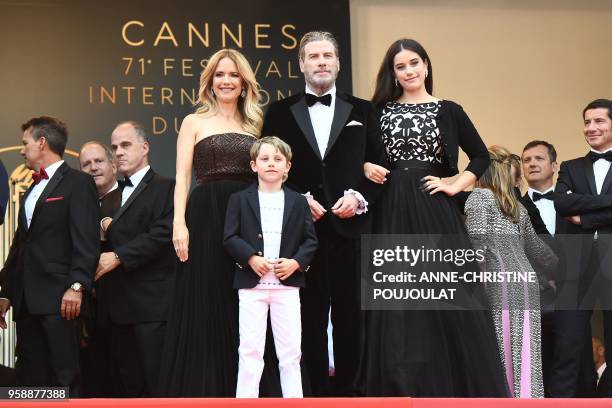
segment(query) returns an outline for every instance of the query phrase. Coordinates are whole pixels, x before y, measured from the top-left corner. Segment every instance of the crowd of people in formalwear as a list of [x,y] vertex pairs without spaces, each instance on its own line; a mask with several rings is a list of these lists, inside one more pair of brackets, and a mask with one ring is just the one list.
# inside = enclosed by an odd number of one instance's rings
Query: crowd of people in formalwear
[[[80,171],[63,161],[68,135],[66,123],[49,116],[34,117],[22,126],[22,155],[34,181],[21,200],[18,227],[1,275],[0,326],[6,328],[5,315],[11,306],[17,330],[17,385],[69,387],[71,397],[305,397],[312,396],[511,397],[522,398],[612,396],[612,378],[605,373],[605,350],[612,346],[612,316],[608,309],[612,280],[605,261],[612,221],[612,100],[596,99],[582,110],[588,155],[559,164],[554,146],[545,140],[530,141],[518,156],[500,146],[487,146],[460,104],[433,95],[433,60],[416,40],[402,39],[391,44],[381,63],[372,100],[362,100],[335,88],[341,59],[336,39],[330,32],[312,31],[301,37],[298,59],[305,82],[304,91],[271,104],[263,114],[256,77],[247,59],[237,50],[222,49],[212,55],[201,75],[196,111],[183,119],[177,140],[176,179],[156,174],[148,159],[150,146],[144,126],[132,120],[117,124],[107,140],[85,142],[79,153]],[[454,234],[487,253],[482,269],[536,272],[538,283],[481,287],[489,307],[470,310],[363,310],[361,300],[361,237],[365,234]],[[603,307],[604,339],[591,342],[590,316],[598,302]],[[332,323],[334,370],[330,377],[327,328]],[[569,255],[560,241],[568,233],[581,244]],[[559,272],[569,256],[576,258],[579,273]],[[578,307],[558,307],[557,297],[573,298]],[[457,167],[460,149],[470,160],[463,172]],[[523,177],[528,187],[526,195],[520,192]]]

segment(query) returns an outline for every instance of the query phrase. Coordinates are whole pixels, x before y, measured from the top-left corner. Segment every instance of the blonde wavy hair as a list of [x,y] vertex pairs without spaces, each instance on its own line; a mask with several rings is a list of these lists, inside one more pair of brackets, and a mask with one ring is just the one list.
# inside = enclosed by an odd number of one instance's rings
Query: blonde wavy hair
[[233,49],[221,49],[211,56],[205,68],[202,72],[200,78],[200,86],[196,103],[197,108],[196,113],[202,114],[206,117],[214,116],[218,111],[218,105],[212,87],[213,77],[219,62],[224,58],[228,58],[234,62],[240,75],[242,88],[245,93],[244,97],[240,96],[238,102],[238,108],[243,120],[243,130],[253,135],[259,136],[263,122],[263,113],[259,104],[260,100],[259,85],[256,80],[255,75],[249,63],[243,54]]
[[517,156],[512,154],[508,149],[500,146],[492,146],[487,149],[492,163],[476,183],[476,187],[486,188],[491,190],[502,213],[512,219],[514,223],[518,223],[520,219],[520,205],[516,196],[514,188],[516,180],[512,176],[511,170],[516,160]]

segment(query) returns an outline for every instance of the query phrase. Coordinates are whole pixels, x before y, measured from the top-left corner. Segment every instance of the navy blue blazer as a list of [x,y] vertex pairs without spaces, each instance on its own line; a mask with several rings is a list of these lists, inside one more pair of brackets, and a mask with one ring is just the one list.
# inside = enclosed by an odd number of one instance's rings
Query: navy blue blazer
[[[226,214],[224,233],[224,246],[227,251],[236,261],[234,281],[234,288],[238,289],[255,287],[259,282],[260,278],[248,264],[249,258],[253,255],[263,256],[264,243],[261,222],[257,182],[244,190],[236,193],[230,197]],[[283,185],[284,197],[284,208],[282,226],[282,233],[279,257],[296,260],[301,267],[289,277],[280,283],[288,286],[305,287],[305,279],[303,273],[308,271],[318,243],[309,206],[305,197]]]

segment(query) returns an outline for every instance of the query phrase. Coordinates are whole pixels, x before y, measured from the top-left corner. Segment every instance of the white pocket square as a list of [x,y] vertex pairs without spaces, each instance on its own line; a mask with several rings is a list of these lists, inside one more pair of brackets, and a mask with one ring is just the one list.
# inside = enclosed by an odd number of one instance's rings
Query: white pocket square
[[345,125],[346,127],[353,126],[362,126],[364,125],[360,122],[353,120],[351,121]]

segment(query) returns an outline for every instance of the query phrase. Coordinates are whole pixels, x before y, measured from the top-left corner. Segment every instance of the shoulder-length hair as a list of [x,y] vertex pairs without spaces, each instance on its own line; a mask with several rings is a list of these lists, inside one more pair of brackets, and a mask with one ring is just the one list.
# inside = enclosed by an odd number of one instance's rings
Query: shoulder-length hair
[[237,104],[243,120],[243,129],[247,132],[256,136],[259,136],[263,122],[263,115],[262,110],[259,104],[260,100],[259,86],[256,80],[255,75],[249,63],[242,53],[232,49],[221,49],[211,56],[205,68],[202,72],[200,78],[200,86],[196,103],[197,108],[196,113],[204,114],[205,117],[214,116],[218,111],[218,105],[212,87],[212,83],[215,71],[220,61],[224,58],[228,58],[235,63],[242,81],[242,88],[245,93],[244,97],[240,96]]
[[403,91],[402,87],[396,85],[394,71],[394,59],[397,54],[404,50],[408,50],[416,53],[428,65],[428,74],[425,80],[425,89],[431,96],[433,93],[433,69],[431,61],[426,51],[420,43],[412,39],[399,39],[392,44],[388,49],[380,66],[377,76],[375,90],[372,100],[373,104],[378,107],[383,107],[386,103],[397,100],[402,95]]
[[512,176],[511,170],[516,157],[505,148],[500,146],[490,146],[488,150],[491,162],[488,168],[476,183],[476,186],[489,189],[492,191],[498,206],[502,213],[512,219],[513,223],[518,223],[520,219],[520,206],[514,189],[515,181]]

